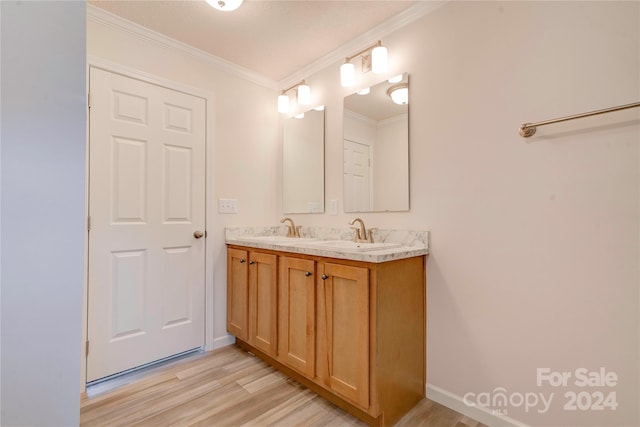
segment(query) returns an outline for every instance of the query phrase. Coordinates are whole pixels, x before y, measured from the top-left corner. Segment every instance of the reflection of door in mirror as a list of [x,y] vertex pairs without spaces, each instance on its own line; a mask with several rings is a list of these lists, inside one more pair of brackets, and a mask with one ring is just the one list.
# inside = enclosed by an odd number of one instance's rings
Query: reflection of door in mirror
[[372,191],[371,178],[372,174],[371,167],[372,148],[370,144],[344,139],[344,176],[343,180],[344,184],[345,203],[345,211],[349,212],[360,211],[371,211],[373,207],[372,202]]
[[311,110],[304,113],[303,117],[285,119],[283,134],[284,138],[283,145],[283,213],[322,213],[324,209],[324,111]]
[[343,133],[344,161],[343,170],[344,202],[345,212],[366,212],[405,211],[409,209],[409,174],[408,139],[409,135],[408,100],[396,102],[390,97],[396,88],[408,88],[408,74],[402,74],[398,80],[386,81],[373,86],[369,91],[362,91],[345,97],[343,115]]

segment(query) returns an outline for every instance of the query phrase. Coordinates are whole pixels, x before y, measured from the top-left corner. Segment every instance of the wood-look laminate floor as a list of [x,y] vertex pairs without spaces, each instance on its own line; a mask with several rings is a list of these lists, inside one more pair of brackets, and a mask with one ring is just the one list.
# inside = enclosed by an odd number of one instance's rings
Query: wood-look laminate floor
[[[364,426],[365,424],[271,367],[261,360],[234,346],[229,346],[213,352],[200,352],[163,365],[132,374],[90,387],[81,401],[81,426],[308,426]],[[462,427],[487,427],[430,400],[425,399],[401,420],[397,426]]]

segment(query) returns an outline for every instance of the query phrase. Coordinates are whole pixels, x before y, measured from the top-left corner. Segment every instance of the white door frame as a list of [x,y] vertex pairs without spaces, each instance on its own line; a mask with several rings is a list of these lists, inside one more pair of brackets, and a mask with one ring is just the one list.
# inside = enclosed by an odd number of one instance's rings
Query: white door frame
[[[212,209],[215,192],[214,191],[214,95],[209,91],[166,79],[97,57],[89,55],[87,59],[86,78],[86,90],[89,94],[89,68],[97,68],[198,97],[206,99],[205,113],[206,117],[205,160],[206,173],[205,182],[205,228],[208,232],[209,238],[205,238],[205,350],[214,350],[214,340],[213,336],[214,324],[213,308],[214,304],[214,253],[213,230],[215,215],[214,209]],[[81,375],[81,393],[86,391],[86,371],[87,365],[86,342],[88,338],[87,320],[88,316],[88,262],[89,234],[88,231],[85,235],[83,309]],[[87,111],[86,152],[85,201],[85,217],[89,216],[89,116]]]

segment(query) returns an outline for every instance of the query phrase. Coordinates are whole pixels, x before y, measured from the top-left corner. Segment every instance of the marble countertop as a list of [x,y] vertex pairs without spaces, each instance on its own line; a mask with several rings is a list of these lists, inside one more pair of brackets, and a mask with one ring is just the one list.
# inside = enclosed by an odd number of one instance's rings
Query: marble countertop
[[424,255],[428,254],[428,232],[424,231],[392,230],[375,230],[374,235],[374,243],[353,243],[353,230],[347,229],[312,227],[301,227],[301,238],[286,238],[286,226],[279,227],[241,227],[225,229],[225,243],[261,249],[265,249],[332,258],[378,263]]

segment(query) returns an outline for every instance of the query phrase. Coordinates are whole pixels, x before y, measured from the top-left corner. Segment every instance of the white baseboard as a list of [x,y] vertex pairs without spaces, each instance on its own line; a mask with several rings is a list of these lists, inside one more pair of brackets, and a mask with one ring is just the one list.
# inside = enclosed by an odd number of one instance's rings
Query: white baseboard
[[227,335],[220,337],[218,337],[214,338],[212,348],[207,348],[206,350],[208,351],[217,349],[231,345],[235,344],[235,337],[227,334]]
[[470,406],[464,403],[463,398],[431,384],[426,384],[426,397],[438,403],[477,421],[492,427],[527,427],[527,425],[507,416],[502,416],[494,414],[489,410],[485,408],[477,406]]

